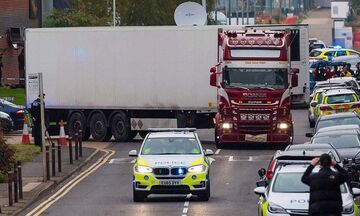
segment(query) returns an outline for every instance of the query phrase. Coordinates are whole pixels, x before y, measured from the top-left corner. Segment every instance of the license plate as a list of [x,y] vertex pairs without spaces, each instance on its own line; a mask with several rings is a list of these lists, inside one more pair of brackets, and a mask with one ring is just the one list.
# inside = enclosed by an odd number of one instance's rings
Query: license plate
[[246,134],[245,137],[245,141],[254,142],[267,142],[267,134],[263,134],[255,135]]
[[338,109],[337,108],[336,113],[340,113],[345,112],[347,111],[344,109]]
[[160,180],[160,185],[180,185],[181,184],[180,181],[174,180],[162,180],[161,182]]

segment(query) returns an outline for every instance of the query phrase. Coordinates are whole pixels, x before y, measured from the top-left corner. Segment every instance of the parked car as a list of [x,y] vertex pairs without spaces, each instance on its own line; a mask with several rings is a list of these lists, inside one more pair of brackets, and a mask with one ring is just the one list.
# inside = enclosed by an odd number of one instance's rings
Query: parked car
[[24,117],[27,112],[23,107],[12,103],[7,101],[3,99],[0,99],[0,111],[4,112],[10,115],[10,116],[14,123],[13,130],[21,130],[23,127],[24,121]]
[[327,115],[344,112],[350,112],[354,111],[356,112],[360,112],[360,104],[359,97],[355,91],[348,89],[333,89],[323,92],[319,95],[318,102],[314,101],[311,102],[310,106],[314,108],[314,119],[317,121],[318,118],[323,115]]
[[0,111],[0,130],[6,132],[10,132],[12,130],[13,126],[13,122],[9,114]]
[[320,129],[333,126],[352,125],[356,125],[360,126],[360,117],[357,113],[353,112],[346,112],[344,113],[340,113],[328,115],[320,116],[317,121],[314,130],[314,134],[320,130],[318,129]]
[[319,130],[312,138],[310,142],[312,144],[325,143],[329,143],[334,146],[342,159],[349,158],[353,158],[360,150],[360,129],[355,125],[345,125],[341,126],[337,126],[327,127]]
[[332,61],[334,57],[347,56],[351,56],[355,55],[360,56],[360,53],[354,50],[341,48],[326,48],[324,49],[313,49],[309,54],[309,58],[311,63],[316,62],[314,61],[321,60]]

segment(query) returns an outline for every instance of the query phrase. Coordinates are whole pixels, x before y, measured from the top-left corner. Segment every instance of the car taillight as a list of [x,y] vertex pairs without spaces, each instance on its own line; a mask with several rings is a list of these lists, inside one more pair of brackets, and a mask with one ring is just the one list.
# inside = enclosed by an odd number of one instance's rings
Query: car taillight
[[323,111],[331,110],[333,109],[329,106],[320,106],[320,110]]
[[266,178],[270,180],[273,178],[273,177],[275,166],[277,162],[277,161],[275,158],[271,163],[266,173]]
[[16,113],[18,115],[24,114],[24,110],[17,110]]
[[354,104],[353,103],[352,108],[360,108],[360,104]]

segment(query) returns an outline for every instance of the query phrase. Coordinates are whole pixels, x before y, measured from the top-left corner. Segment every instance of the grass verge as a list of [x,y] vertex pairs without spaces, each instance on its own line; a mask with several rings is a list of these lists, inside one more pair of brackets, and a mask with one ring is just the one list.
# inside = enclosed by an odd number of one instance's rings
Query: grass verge
[[25,89],[23,88],[10,88],[2,87],[4,88],[0,88],[0,98],[13,97],[14,99],[15,100],[11,102],[18,105],[25,105]]
[[[15,153],[14,157],[15,159],[15,161],[21,161],[22,165],[33,160],[40,152],[40,147],[39,147],[35,145],[29,145],[18,144],[14,145],[10,145],[10,147],[14,149]],[[6,176],[6,175],[0,173],[0,183],[4,183],[7,181]]]

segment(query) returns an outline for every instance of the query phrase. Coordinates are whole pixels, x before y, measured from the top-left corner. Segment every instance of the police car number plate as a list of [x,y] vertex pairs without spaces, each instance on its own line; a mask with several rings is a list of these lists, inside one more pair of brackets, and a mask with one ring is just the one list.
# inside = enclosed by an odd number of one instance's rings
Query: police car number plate
[[182,183],[180,181],[176,180],[161,180],[160,183],[160,185],[179,185]]

